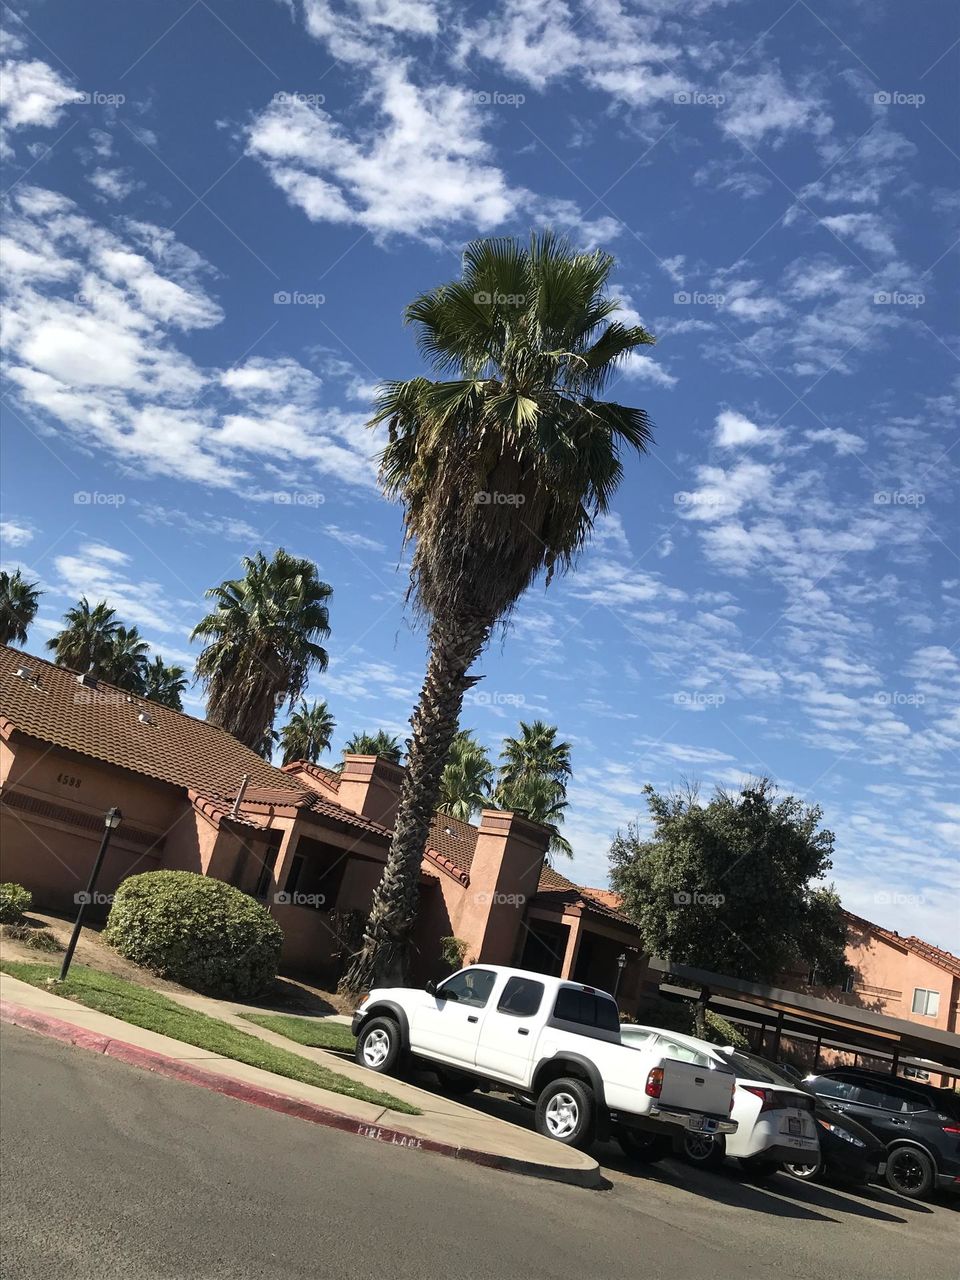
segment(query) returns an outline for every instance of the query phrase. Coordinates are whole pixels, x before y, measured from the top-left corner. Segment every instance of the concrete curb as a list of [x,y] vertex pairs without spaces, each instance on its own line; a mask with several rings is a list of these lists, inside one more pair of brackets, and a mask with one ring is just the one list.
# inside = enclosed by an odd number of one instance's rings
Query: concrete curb
[[19,1026],[50,1038],[117,1059],[131,1065],[283,1114],[387,1144],[449,1157],[484,1167],[592,1189],[604,1186],[598,1164],[591,1169],[568,1169],[482,1151],[415,1135],[392,1127],[368,1123],[351,1116],[262,1087],[236,1080],[71,1024],[6,1001],[0,1001],[0,1022]]

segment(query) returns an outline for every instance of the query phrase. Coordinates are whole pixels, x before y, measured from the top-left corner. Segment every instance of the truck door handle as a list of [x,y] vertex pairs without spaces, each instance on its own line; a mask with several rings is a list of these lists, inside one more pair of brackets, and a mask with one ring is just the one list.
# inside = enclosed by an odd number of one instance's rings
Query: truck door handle
[[906,1125],[906,1121],[903,1119],[895,1118],[891,1118],[891,1124],[902,1126]]
[[524,1036],[529,1035],[529,1028],[518,1028],[518,1034]]
[[468,1015],[467,1021],[470,1023],[478,1023],[478,1016],[474,1015]]

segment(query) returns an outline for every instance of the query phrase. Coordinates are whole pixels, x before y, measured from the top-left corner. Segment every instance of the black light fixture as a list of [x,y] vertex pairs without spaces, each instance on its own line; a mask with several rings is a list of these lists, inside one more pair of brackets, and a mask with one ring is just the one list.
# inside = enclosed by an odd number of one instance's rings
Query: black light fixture
[[79,907],[77,917],[63,961],[58,981],[65,981],[79,938],[86,909],[91,902],[109,843],[112,832],[120,826],[122,819],[122,812],[115,806],[110,808],[104,816],[104,831],[99,850],[85,892],[76,896]]
[[616,996],[619,988],[621,978],[628,959],[625,952],[621,952],[617,958],[618,971],[615,983],[613,995]]

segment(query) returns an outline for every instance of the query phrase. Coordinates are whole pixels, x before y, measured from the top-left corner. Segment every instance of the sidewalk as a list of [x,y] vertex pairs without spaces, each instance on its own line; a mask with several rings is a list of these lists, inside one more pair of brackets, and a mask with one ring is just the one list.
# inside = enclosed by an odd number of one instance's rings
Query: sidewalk
[[389,1092],[421,1109],[423,1115],[411,1116],[270,1073],[135,1026],[23,982],[7,974],[0,974],[0,1021],[15,1024],[147,1069],[325,1126],[353,1132],[365,1138],[448,1156],[518,1173],[589,1187],[601,1186],[599,1167],[592,1157],[393,1078],[379,1076],[338,1055],[300,1045],[238,1017],[237,1010],[248,1007],[197,996],[178,995],[175,999],[340,1073]]

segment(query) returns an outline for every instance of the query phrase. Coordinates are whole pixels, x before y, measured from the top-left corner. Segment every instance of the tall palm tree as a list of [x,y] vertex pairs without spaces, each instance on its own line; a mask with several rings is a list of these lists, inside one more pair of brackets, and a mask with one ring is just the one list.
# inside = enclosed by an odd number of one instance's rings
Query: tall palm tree
[[47,641],[47,648],[54,651],[56,663],[84,673],[100,675],[104,664],[109,660],[120,625],[115,615],[115,610],[102,601],[91,607],[86,597],[82,597],[78,604],[67,610],[63,617],[64,629]]
[[[352,735],[345,744],[343,750],[345,754],[375,755],[399,765],[403,757],[403,745],[398,738],[381,729],[375,734],[362,732]],[[343,768],[341,763],[337,768]]]
[[407,307],[406,320],[416,326],[420,349],[439,377],[381,384],[373,425],[387,423],[390,439],[382,455],[380,477],[384,493],[403,502],[407,538],[415,543],[411,566],[411,592],[418,614],[428,625],[429,659],[420,698],[412,716],[407,769],[391,847],[360,949],[341,983],[345,991],[405,981],[411,937],[418,908],[420,863],[465,692],[475,680],[467,673],[492,634],[541,571],[549,580],[572,566],[598,515],[606,511],[623,475],[622,450],[644,452],[652,440],[645,411],[597,398],[628,352],[654,340],[641,326],[626,326],[615,318],[621,303],[604,292],[615,261],[608,254],[577,252],[548,232],[524,245],[509,239],[480,240],[466,247],[461,278],[425,293]]
[[143,640],[136,626],[129,628],[119,625],[114,633],[110,647],[99,664],[98,674],[104,679],[134,693],[140,694],[144,693],[144,678],[148,663],[149,645]]
[[310,708],[304,699],[299,708],[293,712],[288,723],[280,730],[279,739],[282,749],[282,764],[300,760],[316,763],[324,752],[330,749],[330,740],[336,727],[336,722],[325,700],[315,702]]
[[6,571],[0,572],[0,644],[26,644],[28,628],[33,621],[38,609],[40,594],[37,583],[30,583],[23,576],[21,570],[17,569],[11,574]]
[[438,811],[447,813],[465,822],[470,822],[473,816],[490,801],[495,769],[484,747],[475,739],[469,730],[460,730],[454,739],[441,778]]
[[520,782],[501,784],[495,792],[493,802],[498,809],[518,813],[550,829],[551,833],[548,849],[548,853],[558,853],[568,857],[573,857],[573,850],[568,840],[558,831],[568,806],[565,783],[557,781],[545,774],[538,776],[530,775]]
[[280,547],[269,562],[262,552],[243,559],[244,577],[225,581],[205,593],[216,602],[215,608],[198,623],[191,635],[210,641],[198,657],[196,671],[207,692],[207,717],[256,751],[263,748],[279,708],[287,701],[291,708],[302,697],[312,670],[325,671],[329,656],[319,642],[330,635],[328,604],[333,589],[319,578],[316,565],[308,559],[294,557]]
[[559,831],[567,807],[566,786],[571,773],[571,743],[557,740],[558,728],[537,720],[528,724],[521,721],[519,736],[504,739],[497,785],[494,801],[498,808],[519,813],[551,829],[550,852],[572,857],[572,847]]
[[158,655],[144,667],[142,691],[143,695],[149,699],[179,711],[182,711],[182,695],[187,686],[186,669],[178,665],[166,665],[161,656]]

